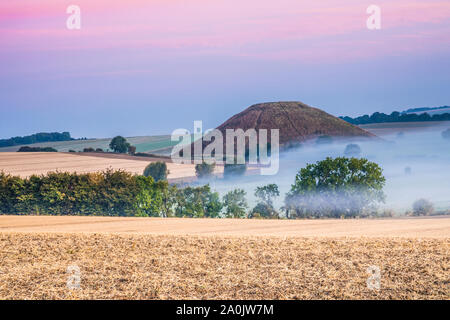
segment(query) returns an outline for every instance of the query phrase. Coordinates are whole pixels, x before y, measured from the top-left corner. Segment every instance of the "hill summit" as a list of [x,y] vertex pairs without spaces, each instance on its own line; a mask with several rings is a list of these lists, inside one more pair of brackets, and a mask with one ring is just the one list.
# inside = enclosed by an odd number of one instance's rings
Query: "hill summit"
[[280,145],[285,145],[289,143],[302,142],[324,135],[334,137],[375,137],[375,135],[321,110],[307,105],[301,102],[271,102],[252,105],[245,110],[233,116],[222,124],[217,128],[225,135],[226,129],[242,129],[245,131],[249,129],[269,129],[280,129],[279,141]]

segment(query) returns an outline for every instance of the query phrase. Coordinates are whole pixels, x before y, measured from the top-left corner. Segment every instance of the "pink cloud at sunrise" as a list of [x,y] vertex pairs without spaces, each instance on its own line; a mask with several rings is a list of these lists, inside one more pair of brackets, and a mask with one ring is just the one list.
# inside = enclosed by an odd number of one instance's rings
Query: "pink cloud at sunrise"
[[[118,134],[129,135],[167,134],[173,129],[190,125],[193,120],[203,119],[206,127],[213,127],[250,104],[268,101],[299,100],[336,115],[360,115],[377,111],[388,112],[410,108],[449,105],[450,62],[450,0],[142,0],[0,0],[0,136],[5,138],[38,132],[69,131],[76,137],[110,137]],[[68,30],[66,8],[77,4],[81,10],[81,30]],[[381,30],[368,30],[366,24],[369,15],[366,11],[371,4],[381,7]]]
[[[304,59],[318,62],[331,60],[336,57],[346,59],[370,57],[374,54],[385,54],[398,52],[433,51],[448,49],[450,41],[450,1],[422,1],[412,0],[376,1],[382,11],[382,30],[370,31],[366,29],[367,8],[372,2],[356,0],[345,1],[327,0],[313,2],[294,0],[247,0],[243,1],[205,0],[182,1],[178,0],[136,0],[116,2],[103,0],[54,1],[46,0],[40,2],[17,0],[0,4],[0,36],[3,45],[1,51],[82,50],[116,48],[158,49],[168,54],[249,56],[257,58],[282,59]],[[70,3],[81,7],[82,29],[78,31],[70,31],[65,28],[66,8]]]

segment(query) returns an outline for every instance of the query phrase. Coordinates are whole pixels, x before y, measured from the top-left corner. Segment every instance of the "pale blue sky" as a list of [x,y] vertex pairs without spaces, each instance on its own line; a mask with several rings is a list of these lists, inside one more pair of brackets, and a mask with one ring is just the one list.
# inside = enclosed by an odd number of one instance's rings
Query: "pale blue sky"
[[[145,2],[145,6],[137,0],[103,12],[99,1],[80,0],[84,23],[78,33],[64,29],[66,16],[63,3],[42,1],[42,10],[35,12],[19,1],[0,4],[0,12],[4,13],[0,26],[0,138],[46,131],[70,131],[74,137],[99,137],[169,134],[176,128],[192,129],[194,120],[203,120],[205,129],[218,125],[234,114],[255,103],[285,100],[298,100],[336,115],[361,115],[377,111],[388,112],[416,107],[432,107],[450,104],[450,7],[447,1],[381,1],[383,23],[380,31],[367,30],[365,8],[370,4],[355,0],[341,1],[343,7],[335,7],[335,0],[329,0],[313,5],[306,1],[263,1],[265,5],[253,11],[252,0],[244,1],[240,12],[234,11],[230,1],[217,0],[217,5],[202,9],[202,1],[182,7],[175,0],[167,9],[164,1]],[[178,25],[166,25],[163,18],[171,16],[175,9],[179,9]],[[183,20],[182,12],[189,12],[190,16]],[[145,13],[158,15],[149,20]],[[135,16],[138,2],[140,15]]]

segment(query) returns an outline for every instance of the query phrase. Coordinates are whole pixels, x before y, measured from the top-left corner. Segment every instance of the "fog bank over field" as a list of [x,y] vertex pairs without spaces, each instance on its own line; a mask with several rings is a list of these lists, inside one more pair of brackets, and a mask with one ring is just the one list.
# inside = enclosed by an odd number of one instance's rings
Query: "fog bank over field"
[[225,180],[217,179],[210,183],[212,187],[222,195],[233,188],[242,188],[246,191],[250,208],[256,204],[254,193],[255,187],[273,183],[278,184],[281,196],[275,200],[275,205],[278,210],[283,205],[284,197],[289,190],[294,181],[296,173],[308,163],[314,163],[329,157],[345,156],[344,151],[348,143],[357,143],[361,149],[361,153],[358,157],[364,157],[380,165],[386,178],[386,184],[384,190],[386,197],[386,203],[381,205],[379,209],[392,209],[398,214],[411,210],[413,202],[421,198],[432,201],[437,211],[450,209],[450,140],[442,138],[441,132],[450,127],[450,123],[420,130],[409,130],[405,128],[398,128],[398,130],[385,130],[386,134],[378,133],[385,142],[366,141],[342,141],[324,145],[309,144],[299,148],[281,153],[280,158],[280,169],[277,175],[273,176],[249,175],[245,177]]

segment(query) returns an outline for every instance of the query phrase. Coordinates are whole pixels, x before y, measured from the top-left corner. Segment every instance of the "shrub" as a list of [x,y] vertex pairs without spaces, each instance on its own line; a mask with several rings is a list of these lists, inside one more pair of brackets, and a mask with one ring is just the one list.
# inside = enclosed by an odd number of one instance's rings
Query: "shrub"
[[148,165],[145,169],[143,173],[143,175],[147,177],[150,176],[156,181],[165,180],[167,180],[167,176],[169,172],[168,172],[166,163],[164,162],[153,162]]
[[89,148],[85,148],[84,147],[83,152],[95,152],[95,149],[91,147],[87,147]]
[[36,147],[24,146],[20,148],[19,149],[17,152],[58,152],[57,150],[51,147]]
[[416,201],[415,201],[413,205],[413,215],[418,216],[425,215],[429,215],[433,213],[434,212],[434,208],[433,204],[429,201],[425,199],[420,199]]
[[385,209],[378,215],[376,216],[379,217],[393,217],[395,216],[395,212],[391,209]]
[[240,176],[244,175],[246,171],[246,164],[225,164],[224,167],[224,178],[228,178]]
[[359,145],[357,144],[348,144],[345,149],[344,154],[347,156],[352,157],[356,157],[360,155],[361,153],[361,149]]
[[127,152],[130,145],[124,137],[120,136],[117,136],[113,138],[110,143],[109,146],[114,152],[121,153],[125,153]]
[[135,156],[144,157],[151,157],[153,156],[147,153],[139,152],[138,152],[134,154]]
[[98,152],[101,153],[105,151],[101,148],[97,148],[96,147],[95,152]]
[[73,153],[77,151],[71,149],[69,150],[68,151],[68,152]]
[[262,187],[257,187],[255,192],[255,196],[260,199],[260,202],[255,206],[250,214],[250,217],[256,217],[256,216],[260,217],[271,218],[278,217],[278,213],[273,206],[273,199],[280,195],[277,184],[269,184]]
[[128,148],[128,153],[131,155],[135,155],[136,151],[136,147],[135,146],[131,146],[131,144]]
[[143,157],[158,158],[162,158],[171,159],[171,157],[169,156],[160,155],[156,154],[146,153],[140,152],[138,152],[133,155],[135,156]]
[[278,218],[278,212],[275,211],[273,207],[274,206],[270,206],[265,203],[261,202],[259,202],[252,210],[249,215],[249,218]]
[[199,179],[210,178],[213,174],[215,168],[215,164],[207,164],[206,162],[202,162],[204,163],[198,164],[195,167],[196,175]]

